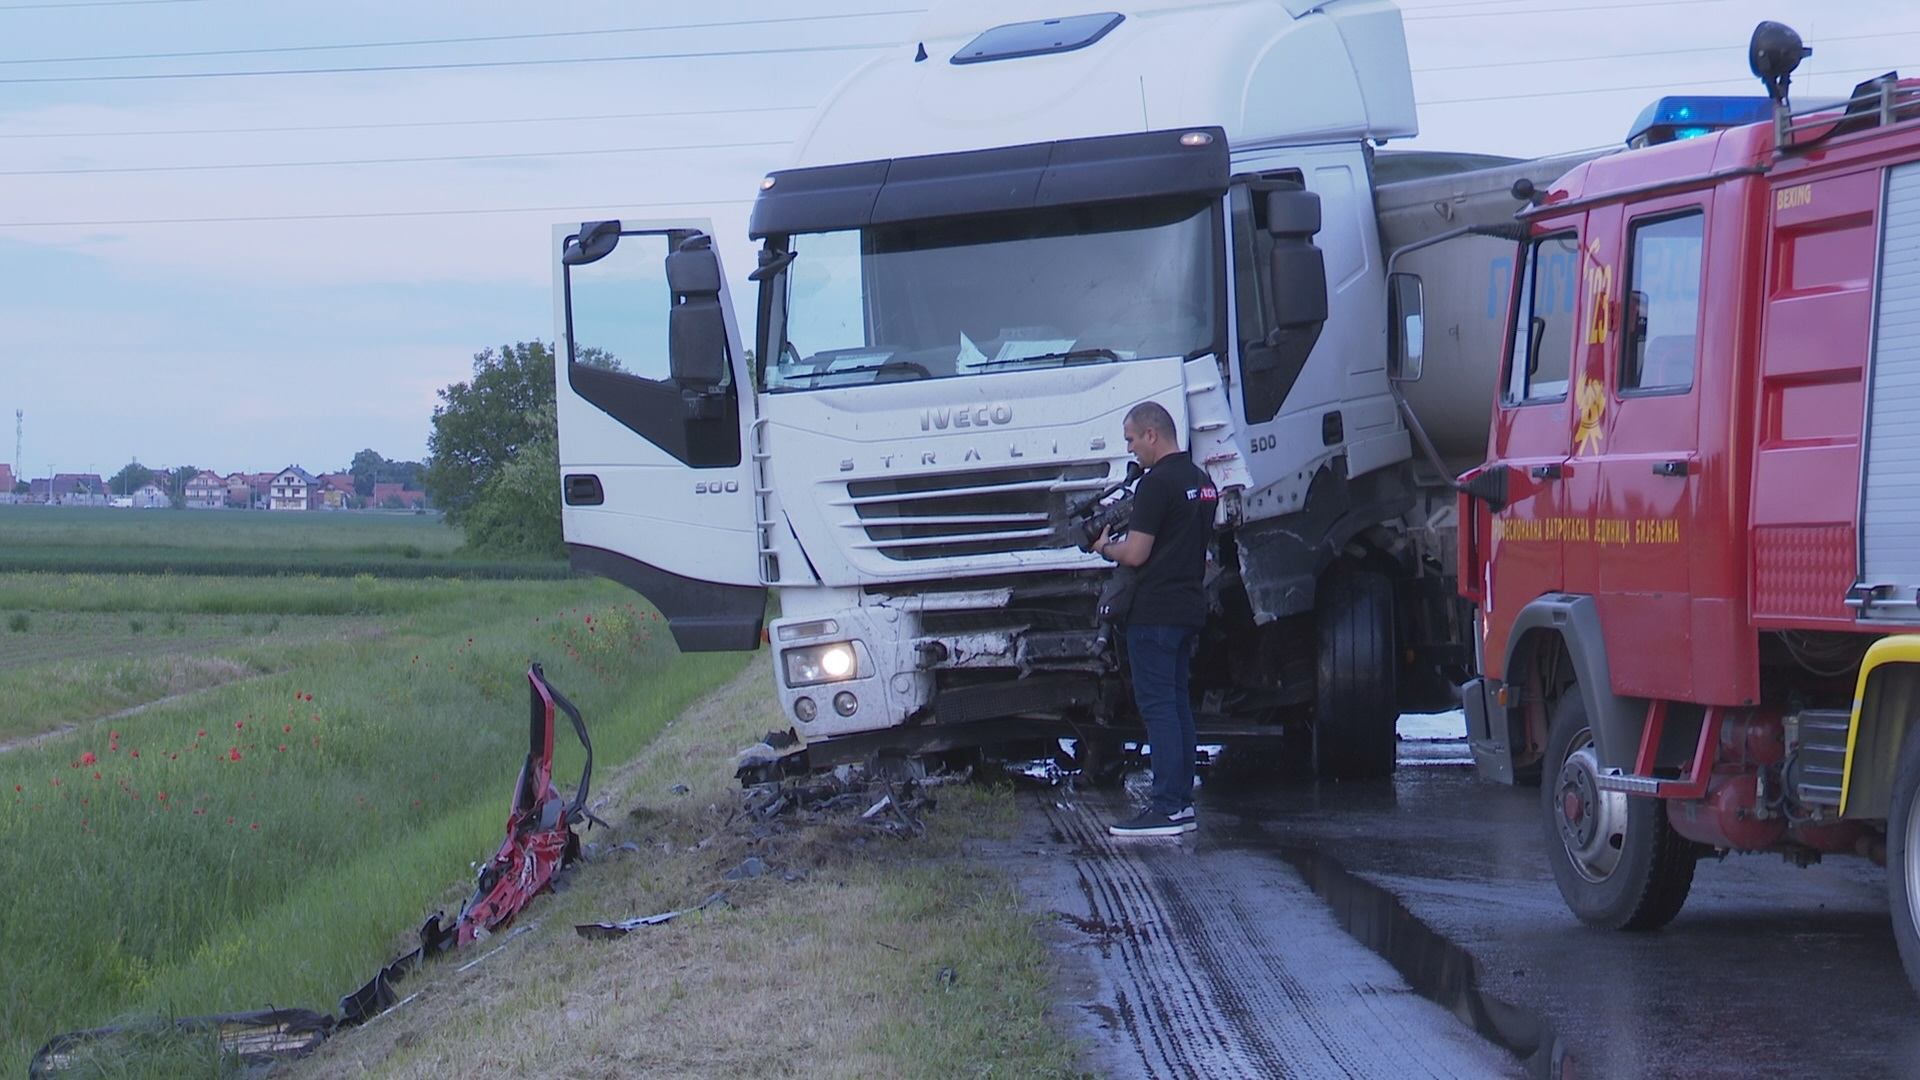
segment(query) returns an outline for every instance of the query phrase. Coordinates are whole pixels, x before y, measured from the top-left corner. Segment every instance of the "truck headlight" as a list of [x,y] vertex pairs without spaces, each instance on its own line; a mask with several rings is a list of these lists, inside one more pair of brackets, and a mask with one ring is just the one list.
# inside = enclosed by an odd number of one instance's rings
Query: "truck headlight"
[[796,688],[823,683],[844,681],[859,677],[859,664],[852,642],[841,642],[789,650],[782,654],[787,686]]

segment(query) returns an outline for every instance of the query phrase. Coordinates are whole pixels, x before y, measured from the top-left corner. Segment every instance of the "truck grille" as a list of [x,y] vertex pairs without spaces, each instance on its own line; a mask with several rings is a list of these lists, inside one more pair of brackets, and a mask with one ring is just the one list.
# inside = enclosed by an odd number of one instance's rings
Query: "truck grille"
[[844,524],[861,530],[866,538],[855,545],[877,551],[891,559],[909,561],[1066,548],[1075,542],[1066,529],[1068,503],[1104,488],[1110,470],[1107,462],[979,470],[951,474],[857,480],[847,483],[847,502],[858,516]]

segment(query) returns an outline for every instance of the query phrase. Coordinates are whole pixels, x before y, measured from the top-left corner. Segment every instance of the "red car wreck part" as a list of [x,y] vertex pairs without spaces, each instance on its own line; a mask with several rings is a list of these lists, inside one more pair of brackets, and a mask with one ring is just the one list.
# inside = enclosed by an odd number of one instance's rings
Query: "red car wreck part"
[[[579,856],[579,842],[572,827],[584,821],[598,821],[585,810],[592,765],[592,749],[581,714],[565,697],[547,683],[537,662],[528,670],[532,697],[529,752],[519,778],[503,844],[490,863],[480,871],[476,889],[451,931],[463,947],[508,924],[533,896],[547,889],[555,872]],[[575,797],[569,802],[563,799],[551,782],[556,707],[568,716],[587,755]]]

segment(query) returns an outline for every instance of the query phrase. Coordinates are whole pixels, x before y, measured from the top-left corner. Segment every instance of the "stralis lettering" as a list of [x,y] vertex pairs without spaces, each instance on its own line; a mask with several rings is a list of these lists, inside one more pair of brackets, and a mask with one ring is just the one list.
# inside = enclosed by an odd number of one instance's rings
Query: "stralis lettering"
[[973,406],[946,407],[923,410],[920,415],[922,431],[943,430],[953,428],[986,427],[990,425],[1005,425],[1011,423],[1011,411],[1009,403],[1002,402]]

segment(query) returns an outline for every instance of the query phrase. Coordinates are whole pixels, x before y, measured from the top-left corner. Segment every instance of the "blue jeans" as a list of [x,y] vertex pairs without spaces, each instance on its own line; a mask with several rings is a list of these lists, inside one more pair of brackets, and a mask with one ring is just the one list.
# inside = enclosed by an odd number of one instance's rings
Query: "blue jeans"
[[1150,809],[1157,813],[1169,815],[1191,805],[1195,775],[1196,731],[1189,690],[1189,664],[1198,633],[1197,628],[1168,625],[1128,625],[1125,632],[1134,695],[1151,744],[1152,790]]

